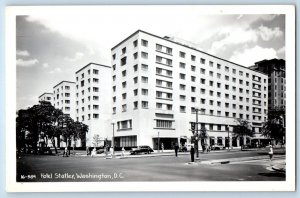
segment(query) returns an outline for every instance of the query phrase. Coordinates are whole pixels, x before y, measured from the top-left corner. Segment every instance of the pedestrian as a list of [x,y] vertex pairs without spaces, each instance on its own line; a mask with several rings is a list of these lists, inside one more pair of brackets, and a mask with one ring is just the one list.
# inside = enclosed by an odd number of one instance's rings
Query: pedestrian
[[205,144],[203,142],[202,147],[202,151],[204,154],[206,147],[205,149]]
[[96,156],[96,148],[94,147],[92,151],[91,156],[92,157]]
[[269,153],[270,161],[272,161],[273,157],[273,149],[272,145],[270,145],[270,149],[268,155]]
[[122,157],[126,156],[125,155],[125,149],[126,148],[122,147]]
[[69,156],[68,153],[68,148],[66,146],[63,153],[63,157],[68,157]]
[[178,157],[178,150],[179,148],[178,143],[176,143],[174,148],[175,150],[175,156]]
[[164,144],[162,142],[161,147],[163,153],[164,150]]
[[88,145],[86,149],[87,155],[90,155],[89,147]]
[[194,156],[195,152],[194,147],[192,144],[190,151],[191,158],[191,162],[194,162]]

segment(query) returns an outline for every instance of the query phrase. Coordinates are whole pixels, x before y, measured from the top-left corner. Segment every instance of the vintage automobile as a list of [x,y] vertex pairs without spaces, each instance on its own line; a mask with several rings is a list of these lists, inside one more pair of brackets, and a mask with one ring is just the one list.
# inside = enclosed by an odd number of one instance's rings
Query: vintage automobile
[[144,153],[145,154],[151,154],[149,153],[154,152],[152,148],[151,147],[146,145],[141,145],[143,146],[139,146],[136,148],[132,148],[132,150],[130,152],[131,155],[140,154]]
[[216,144],[211,146],[211,150],[224,150],[225,148],[226,147],[222,144]]

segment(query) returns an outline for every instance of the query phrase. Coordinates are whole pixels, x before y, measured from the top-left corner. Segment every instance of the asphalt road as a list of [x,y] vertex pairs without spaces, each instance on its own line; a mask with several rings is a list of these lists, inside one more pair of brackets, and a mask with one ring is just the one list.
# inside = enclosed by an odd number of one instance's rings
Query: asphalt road
[[39,156],[29,155],[17,160],[17,181],[22,182],[93,182],[98,181],[102,182],[121,181],[285,181],[285,175],[271,170],[269,160],[265,159],[261,159],[253,161],[238,162],[226,164],[202,164],[201,161],[206,161],[218,159],[227,159],[245,157],[262,156],[257,151],[231,152],[213,152],[206,154],[200,154],[198,163],[193,164],[189,164],[190,160],[190,155],[168,156],[145,157],[139,158],[111,159],[97,158],[92,158],[89,156],[64,157],[60,156]]

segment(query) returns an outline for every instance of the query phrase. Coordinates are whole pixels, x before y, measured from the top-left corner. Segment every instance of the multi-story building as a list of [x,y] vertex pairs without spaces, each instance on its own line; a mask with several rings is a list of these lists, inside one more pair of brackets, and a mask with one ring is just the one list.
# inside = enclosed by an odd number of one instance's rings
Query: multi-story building
[[[164,149],[170,149],[175,142],[182,144],[190,141],[192,135],[191,128],[191,123],[195,122],[195,107],[199,110],[198,129],[206,127],[209,137],[208,144],[221,143],[225,145],[239,146],[246,143],[249,138],[243,138],[237,139],[232,136],[232,127],[237,124],[236,118],[248,119],[257,139],[261,137],[260,131],[267,112],[268,102],[267,97],[268,91],[267,82],[268,76],[262,73],[203,52],[186,44],[178,42],[167,37],[163,38],[143,31],[138,30],[112,48],[112,106],[113,118],[116,122],[115,143],[117,147],[130,147],[140,145],[149,145],[157,149],[158,138],[164,144]],[[228,139],[228,129],[229,131],[229,142]]]
[[45,101],[50,102],[53,106],[53,93],[45,93],[47,92],[44,93],[38,97],[38,100],[41,101]]
[[53,95],[54,95],[53,99],[54,107],[58,109],[61,109],[64,114],[68,115],[73,119],[75,119],[75,82],[65,81],[61,81],[61,82],[54,86],[53,89]]
[[111,125],[111,71],[111,67],[94,63],[89,63],[89,64],[80,69],[76,73],[76,120],[84,123],[89,126],[89,130],[86,137],[87,139],[86,146],[94,146],[93,141],[94,136],[98,134],[101,140],[107,139],[111,139],[112,132]]
[[272,59],[270,60],[264,60],[257,62],[256,62],[254,66],[251,66],[251,69],[262,72],[268,75],[268,101],[269,109],[271,109],[275,107],[285,107],[286,103],[286,92],[285,94],[286,89],[285,68],[285,60],[281,59]]

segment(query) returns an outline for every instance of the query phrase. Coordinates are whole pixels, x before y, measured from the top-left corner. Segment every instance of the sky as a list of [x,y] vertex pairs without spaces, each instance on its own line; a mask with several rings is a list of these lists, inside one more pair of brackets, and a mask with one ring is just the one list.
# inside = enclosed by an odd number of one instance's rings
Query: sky
[[177,6],[171,8],[159,7],[152,8],[148,6],[143,9],[129,6],[119,7],[108,6],[108,7],[98,7],[85,12],[78,10],[55,9],[51,14],[37,14],[20,16],[16,16],[16,37],[17,47],[16,56],[17,78],[17,109],[23,109],[38,103],[38,97],[45,92],[52,92],[54,86],[63,80],[75,81],[75,71],[91,62],[107,65],[110,65],[111,48],[136,31],[140,29],[161,37],[167,36],[176,37],[193,43],[203,51],[244,66],[250,66],[259,60],[276,58],[285,59],[285,15],[225,14],[205,14],[196,9]]

